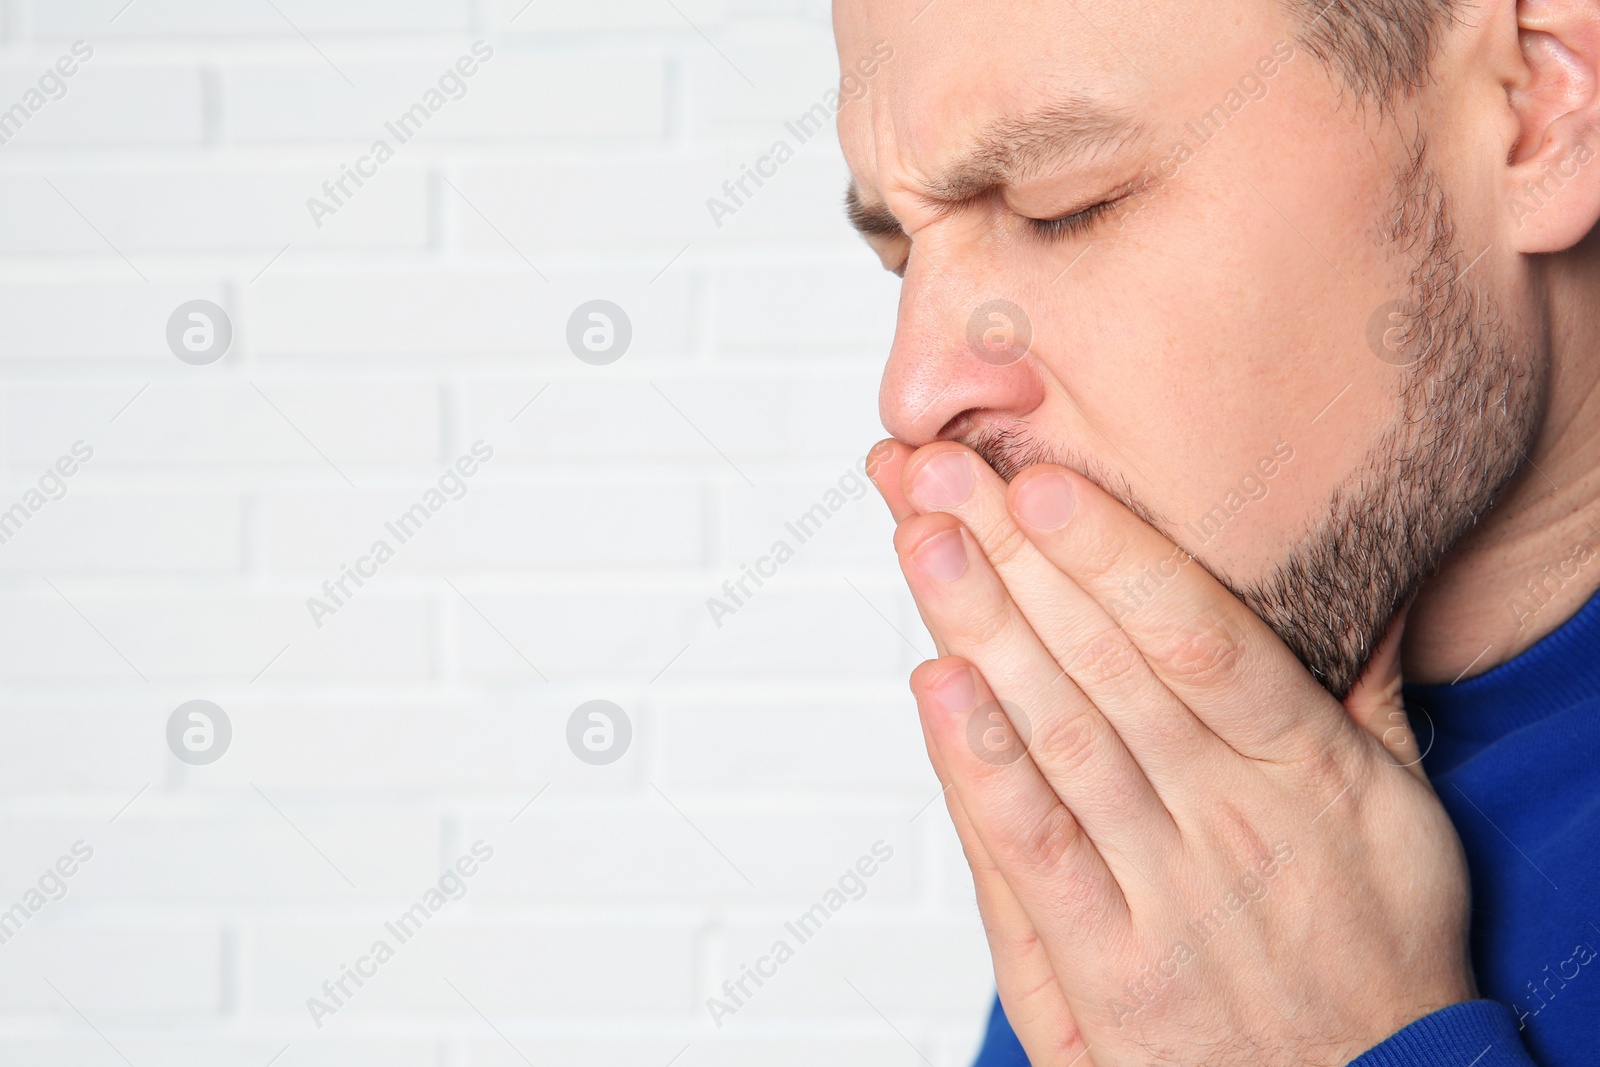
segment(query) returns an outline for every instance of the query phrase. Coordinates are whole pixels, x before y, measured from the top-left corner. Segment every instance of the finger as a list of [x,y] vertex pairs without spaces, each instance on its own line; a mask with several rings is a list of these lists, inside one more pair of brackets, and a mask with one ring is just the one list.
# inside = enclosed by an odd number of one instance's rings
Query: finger
[[1068,699],[1071,688],[965,529],[950,515],[917,516],[900,524],[895,538],[905,577],[925,619],[951,654],[970,660],[1010,706],[987,709],[1000,719],[1010,716],[1045,778],[1094,840],[1119,855],[1156,849],[1161,856],[1176,844],[1176,827],[1148,780],[1103,715],[1089,701]]
[[[1158,677],[1215,733],[1241,754],[1258,759],[1289,760],[1330,744],[1349,727],[1349,720],[1269,627],[1187,553],[1092,482],[1064,466],[1040,465],[1023,472],[1011,483],[1007,501],[1021,528],[1038,550],[1099,601],[1133,641]],[[1305,714],[1320,699],[1329,710],[1325,717]]]
[[1124,942],[1131,921],[1127,900],[1105,859],[1041,775],[1015,729],[1001,745],[974,745],[972,738],[1005,728],[992,722],[986,712],[996,700],[988,679],[974,665],[949,671],[938,686],[921,693],[918,703],[924,731],[950,782],[950,790],[985,853],[993,862],[1041,940],[1059,986],[1070,1003],[1074,985],[1099,972],[1095,962],[1109,949]]
[[901,489],[901,472],[912,451],[911,447],[896,439],[890,438],[877,443],[868,453],[866,471],[882,496],[896,522],[901,521],[915,513],[915,509],[910,505]]
[[1402,690],[1400,651],[1406,618],[1410,603],[1395,617],[1360,678],[1343,703],[1352,720],[1380,743],[1398,765],[1425,781],[1427,775],[1421,766],[1422,753],[1407,715]]
[[[973,877],[976,896],[991,954],[997,989],[1008,1019],[1034,1065],[1068,1063],[1083,1051],[1083,1040],[1060,989],[1041,938],[979,838],[951,785],[936,744],[925,726],[924,737],[930,759],[944,790],[943,796]],[[965,661],[949,658],[924,662],[912,674],[911,687],[920,707],[927,700],[947,701],[941,694],[944,686],[952,681],[958,690],[955,700],[993,701],[985,683]],[[962,697],[960,689],[975,685],[981,697]]]
[[[897,524],[916,514],[900,489],[901,471],[907,458],[912,454],[912,449],[896,439],[890,438],[877,443],[868,453],[866,467],[867,473],[884,500]],[[947,651],[939,636],[923,617],[923,621],[933,638],[938,655],[943,656]]]
[[1107,718],[1158,791],[1164,795],[1189,779],[1192,769],[1222,747],[1160,679],[1100,603],[1040,552],[1020,529],[1007,504],[1006,483],[972,450],[949,441],[920,448],[903,464],[902,481],[907,498],[922,512],[945,512],[957,516],[972,533],[1043,644],[1072,680],[1060,686],[1062,701],[1091,701]]

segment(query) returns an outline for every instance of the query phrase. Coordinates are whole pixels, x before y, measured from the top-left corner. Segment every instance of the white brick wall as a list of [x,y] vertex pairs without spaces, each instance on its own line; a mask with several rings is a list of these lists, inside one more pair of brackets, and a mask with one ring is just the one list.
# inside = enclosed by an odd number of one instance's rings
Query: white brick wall
[[[896,289],[849,233],[838,208],[845,174],[832,131],[814,138],[720,228],[705,203],[821,98],[835,76],[826,2],[809,0],[0,0],[0,115],[80,40],[94,51],[0,146],[0,516],[22,501],[22,522],[0,530],[0,1064],[510,1067],[527,1062],[652,1067],[963,1064],[973,1051],[991,979],[966,876],[925,758],[904,675],[931,647],[891,565],[888,517],[851,471],[877,435],[875,380],[892,328]],[[895,852],[849,904],[720,1029],[705,1005],[880,840]],[[315,1025],[305,1005],[479,839],[495,856],[335,1014]],[[495,450],[453,499],[319,627],[306,606],[479,440]],[[319,226],[306,206],[480,39],[494,50],[453,98]],[[194,367],[168,350],[167,318],[193,298],[227,307],[234,341],[219,363]],[[627,310],[634,340],[619,362],[593,367],[567,349],[568,315],[597,297]],[[580,762],[565,740],[572,709],[600,697],[626,708],[632,747],[610,766]],[[168,750],[167,717],[197,697],[226,709],[234,738],[219,762],[190,766]],[[705,603],[783,537],[797,552],[734,613],[715,621]],[[846,501],[804,545],[785,528],[833,489]],[[80,440],[94,452],[58,490],[40,478]],[[48,871],[80,841],[94,850],[56,894]],[[22,923],[8,933],[4,910],[30,898]]]

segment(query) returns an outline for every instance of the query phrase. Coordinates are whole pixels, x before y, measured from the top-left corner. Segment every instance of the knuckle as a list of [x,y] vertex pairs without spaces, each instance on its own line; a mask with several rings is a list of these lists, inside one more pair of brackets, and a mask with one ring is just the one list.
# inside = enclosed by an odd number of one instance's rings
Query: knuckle
[[1015,561],[1019,555],[1030,548],[1033,544],[1016,525],[1005,524],[984,548],[985,553],[989,558],[992,565],[997,571],[1002,571]]
[[1294,770],[1302,784],[1316,791],[1343,779],[1343,767],[1333,754],[1331,746],[1322,745],[1300,752],[1294,764]]
[[1001,597],[985,596],[964,607],[955,623],[955,628],[963,638],[976,645],[983,645],[997,638],[1010,627],[1014,616],[1008,603]]
[[980,911],[981,921],[990,944],[1002,958],[1020,961],[1027,961],[1043,957],[1046,947],[1035,927],[1030,923],[1005,922]]
[[1084,685],[1099,689],[1125,687],[1132,682],[1143,663],[1143,657],[1124,631],[1115,627],[1089,640],[1072,662],[1070,674]]
[[1111,931],[1119,925],[1119,909],[1114,889],[1109,889],[1102,875],[1096,872],[1095,865],[1080,863],[1062,863],[1049,871],[1051,893],[1042,904],[1043,911],[1050,918],[1040,918],[1041,925],[1062,927],[1079,930]]
[[1131,551],[1128,539],[1112,531],[1102,529],[1085,536],[1085,544],[1074,553],[1074,569],[1080,571],[1085,578],[1097,582],[1114,584],[1118,575],[1126,569],[1125,565]]
[[1349,757],[1344,747],[1334,742],[1325,741],[1306,747],[1294,757],[1291,767],[1295,780],[1308,797],[1310,802],[1320,809],[1351,789],[1356,784],[1360,769]]
[[1035,976],[1029,986],[1007,990],[1005,1011],[1016,1032],[1034,1035],[1031,1047],[1034,1063],[1069,1067],[1082,1059],[1087,1047],[1080,1031],[1065,1015],[1062,992],[1045,952],[1043,942],[1035,934],[1031,941],[1038,946],[1037,952],[1022,958],[1024,967],[1033,967]]
[[1071,777],[1077,774],[1091,759],[1097,748],[1097,733],[1090,712],[1050,719],[1047,726],[1036,731],[1033,742],[1029,747],[1041,769],[1049,777]]
[[1198,753],[1204,750],[1204,736],[1194,728],[1192,719],[1183,712],[1180,704],[1172,707],[1172,713],[1166,713],[1162,710],[1140,717],[1136,727],[1139,741],[1153,750],[1173,753],[1186,752]]
[[1067,858],[1078,842],[1081,832],[1071,814],[1061,805],[1053,804],[1046,813],[1030,822],[1017,837],[1013,845],[1016,861],[1032,874],[1051,878],[1053,884],[1056,876],[1068,867]]
[[1208,612],[1171,627],[1156,637],[1155,648],[1159,661],[1176,680],[1196,687],[1217,685],[1231,679],[1238,671],[1242,658],[1243,635],[1225,614]]

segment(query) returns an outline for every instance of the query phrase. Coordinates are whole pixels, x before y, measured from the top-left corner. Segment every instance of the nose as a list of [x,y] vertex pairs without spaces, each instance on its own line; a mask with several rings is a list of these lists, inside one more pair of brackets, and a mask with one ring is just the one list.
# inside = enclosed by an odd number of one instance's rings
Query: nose
[[912,258],[902,289],[894,339],[880,387],[880,417],[887,432],[915,448],[953,434],[957,416],[992,414],[1011,420],[1027,416],[1044,401],[1046,390],[1033,353],[1032,318],[1023,306],[993,292],[980,281],[963,280],[947,271],[936,271]]

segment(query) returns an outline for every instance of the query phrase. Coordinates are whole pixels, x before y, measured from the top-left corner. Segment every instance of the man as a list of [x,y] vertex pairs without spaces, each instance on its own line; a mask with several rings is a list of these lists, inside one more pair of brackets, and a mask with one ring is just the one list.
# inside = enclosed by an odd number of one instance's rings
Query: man
[[1262,0],[1006,3],[996,0],[835,0],[842,67],[869,87],[839,111],[852,219],[904,285],[880,406],[891,439],[872,453],[874,477],[895,516],[900,564],[941,655],[911,676],[930,753],[973,873],[1000,995],[980,1064],[1591,1065],[1600,1051],[1600,750],[1600,350],[1600,164],[1600,4],[1592,0]]

